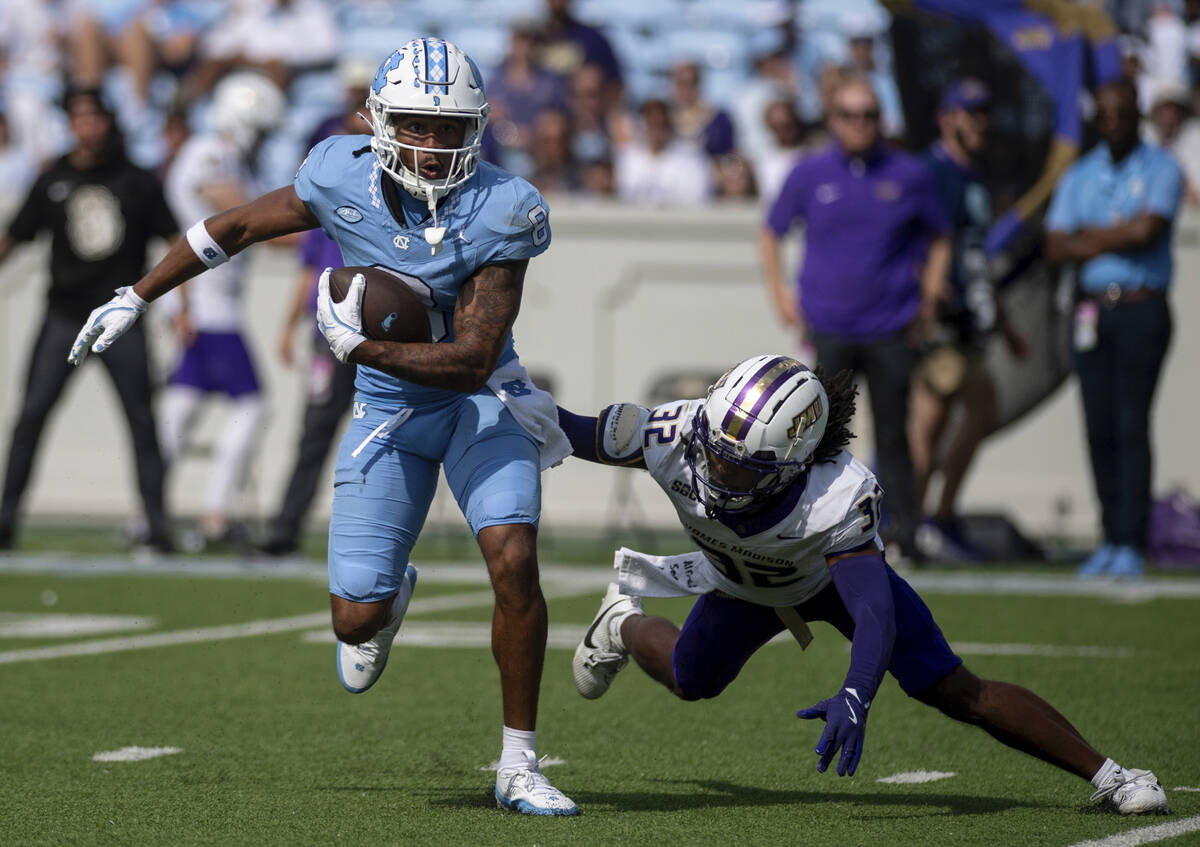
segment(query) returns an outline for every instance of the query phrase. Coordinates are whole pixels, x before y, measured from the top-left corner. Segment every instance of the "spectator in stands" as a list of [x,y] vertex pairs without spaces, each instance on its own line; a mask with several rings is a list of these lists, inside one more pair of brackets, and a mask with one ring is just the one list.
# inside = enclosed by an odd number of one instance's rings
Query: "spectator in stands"
[[261,552],[274,556],[288,555],[298,551],[303,522],[317,491],[337,430],[352,404],[356,366],[339,362],[315,324],[318,278],[326,267],[341,267],[344,263],[338,245],[321,230],[311,230],[302,236],[300,255],[302,266],[297,277],[292,301],[277,343],[279,358],[288,368],[295,364],[294,342],[296,326],[306,325],[311,351],[308,361],[307,397],[301,434],[293,467],[279,510],[269,527],[267,537],[260,548]]
[[530,181],[544,194],[550,194],[574,192],[580,188],[580,174],[572,152],[570,117],[565,112],[557,109],[548,109],[539,113],[534,120],[530,143],[531,165]]
[[205,33],[217,24],[226,11],[226,3],[222,0],[158,0],[152,3],[145,16],[145,26],[154,44],[158,67],[178,79],[184,77],[198,60],[201,41]]
[[734,152],[713,159],[715,194],[720,200],[743,200],[756,199],[759,195],[754,169],[748,159],[739,153]]
[[806,134],[794,102],[788,99],[770,101],[765,110],[764,121],[770,133],[771,145],[754,164],[755,175],[763,200],[768,203],[774,200],[787,177],[806,148]]
[[[816,349],[818,362],[831,374],[846,369],[864,374],[869,385],[879,481],[888,493],[882,536],[902,556],[917,560],[914,539],[917,508],[911,459],[906,434],[911,380],[916,359],[916,342],[933,322],[938,301],[944,297],[950,252],[947,223],[928,171],[917,158],[887,147],[881,139],[879,102],[869,81],[859,76],[844,80],[834,92],[830,125],[835,139],[828,149],[799,160],[770,209],[760,236],[760,255],[771,298],[782,320],[803,338],[807,333]],[[790,291],[784,279],[781,240],[800,219],[805,223],[805,248],[798,293]]]
[[618,149],[615,161],[617,192],[622,201],[637,205],[658,206],[680,206],[697,205],[706,201],[712,194],[712,179],[708,160],[699,149],[675,136],[668,105],[662,100],[652,99],[644,102],[639,110],[642,118],[642,136]]
[[613,197],[616,193],[615,172],[612,160],[606,158],[584,163],[580,168],[580,194],[595,198]]
[[[46,311],[32,351],[21,408],[12,434],[0,508],[0,550],[13,547],[20,503],[28,482],[46,420],[75,369],[64,359],[61,351],[72,343],[81,321],[110,298],[113,281],[136,277],[145,270],[149,242],[155,238],[174,239],[178,229],[156,178],[128,162],[114,117],[96,89],[70,89],[62,101],[77,145],[39,176],[0,242],[0,262],[7,258],[17,243],[31,241],[41,232],[50,231],[50,282]],[[173,547],[163,501],[164,470],[151,405],[151,388],[144,327],[132,328],[132,345],[118,345],[102,359],[122,403],[132,436],[139,488],[149,528],[147,544],[156,551],[169,551]]]
[[1155,91],[1166,83],[1181,84],[1189,78],[1188,32],[1182,16],[1183,9],[1181,0],[1150,0],[1148,16],[1144,23],[1145,43],[1142,58],[1142,77],[1138,80],[1139,104],[1144,112],[1149,112]]
[[572,147],[574,158],[582,164],[611,159],[613,154],[613,124],[617,123],[620,136],[625,136],[623,125],[625,121],[619,114],[619,106],[610,106],[605,95],[603,70],[598,65],[584,65],[572,74],[569,81],[568,109],[573,130]]
[[132,92],[144,103],[149,100],[150,83],[157,65],[156,49],[146,24],[147,3],[143,0],[67,0],[72,82],[82,86],[96,88],[101,86],[109,69],[116,66],[125,67],[133,82]]
[[1171,336],[1172,320],[1166,297],[1172,275],[1171,231],[1183,192],[1183,173],[1168,152],[1140,142],[1136,85],[1125,79],[1103,87],[1097,94],[1097,128],[1102,141],[1068,170],[1058,185],[1046,219],[1046,255],[1051,262],[1080,264],[1080,297],[1075,316],[1075,365],[1079,378],[1093,473],[1100,503],[1103,533],[1103,545],[1080,567],[1080,575],[1138,576],[1143,572],[1151,492],[1150,413],[1155,389]]
[[880,68],[876,58],[876,40],[882,32],[873,20],[851,16],[845,23],[843,29],[849,49],[848,70],[862,75],[870,81],[880,102],[882,134],[887,138],[898,139],[904,135],[904,117],[897,83],[890,68]]
[[500,149],[500,166],[523,177],[528,177],[533,167],[531,150],[535,122],[540,113],[548,109],[563,110],[566,106],[566,92],[563,78],[543,68],[538,61],[536,50],[539,28],[535,22],[521,20],[512,27],[509,52],[502,63],[488,78],[488,101],[492,108],[488,125]]
[[212,90],[222,76],[234,70],[249,70],[264,74],[285,91],[297,76],[307,71],[332,67],[339,48],[337,23],[328,0],[234,0],[231,11],[212,29],[205,33],[201,45],[201,60],[186,82],[184,94],[189,101]]
[[[981,81],[968,78],[950,85],[942,95],[937,115],[939,137],[924,157],[952,231],[949,297],[940,304],[938,325],[925,350],[914,377],[908,432],[914,468],[916,501],[923,514],[928,487],[933,472],[941,471],[942,483],[937,507],[917,531],[918,548],[928,558],[958,561],[984,561],[989,555],[965,536],[956,515],[956,500],[967,470],[979,444],[995,427],[996,387],[982,360],[986,343],[993,331],[1003,327],[1012,352],[1020,358],[1026,354],[1024,342],[1000,315],[990,276],[985,244],[992,217],[991,197],[978,167],[988,142],[991,94]],[[947,430],[954,409],[961,410],[956,422]]]
[[753,161],[759,161],[771,148],[772,140],[764,120],[767,104],[777,100],[795,100],[799,86],[789,51],[790,47],[786,33],[779,26],[757,30],[751,39],[752,74],[741,88],[732,106],[738,149]]
[[4,0],[0,5],[0,94],[14,143],[34,157],[39,164],[47,165],[71,143],[65,120],[54,102],[60,90],[62,74],[60,53],[57,41],[56,20],[50,5],[42,0]]
[[1160,85],[1153,98],[1149,121],[1144,129],[1147,141],[1158,145],[1171,152],[1181,167],[1185,177],[1185,196],[1189,205],[1197,205],[1200,201],[1200,119],[1192,115],[1187,88],[1177,83],[1166,83]]
[[539,59],[545,68],[565,78],[569,78],[585,65],[594,65],[603,72],[606,105],[614,104],[621,99],[623,88],[623,74],[615,52],[605,35],[598,29],[578,20],[571,13],[572,0],[546,0],[547,16],[541,32]]
[[699,147],[710,157],[717,157],[731,152],[734,148],[734,133],[732,121],[725,111],[707,102],[701,95],[701,68],[695,61],[685,60],[675,64],[671,71],[671,115],[677,136]]

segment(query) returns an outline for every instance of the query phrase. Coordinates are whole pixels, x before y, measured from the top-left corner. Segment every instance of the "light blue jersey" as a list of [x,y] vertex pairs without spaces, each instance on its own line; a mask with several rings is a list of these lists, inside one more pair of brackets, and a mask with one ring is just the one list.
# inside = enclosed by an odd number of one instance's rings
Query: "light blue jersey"
[[[431,225],[426,204],[401,189],[397,191],[405,211],[405,223],[395,220],[384,197],[381,180],[388,180],[370,146],[371,136],[333,136],[315,146],[298,171],[293,184],[298,195],[320,222],[323,230],[338,243],[347,266],[381,266],[401,275],[427,306],[434,342],[453,340],[453,313],[462,284],[480,268],[486,265],[532,258],[546,251],[551,239],[547,204],[531,183],[481,161],[474,176],[462,187],[451,192],[438,210],[438,225],[447,228],[441,251],[435,256],[424,238],[424,229]],[[453,398],[458,392],[417,385],[359,364],[355,386],[361,399],[385,408],[441,404]],[[497,365],[504,365],[516,357],[511,334]]]

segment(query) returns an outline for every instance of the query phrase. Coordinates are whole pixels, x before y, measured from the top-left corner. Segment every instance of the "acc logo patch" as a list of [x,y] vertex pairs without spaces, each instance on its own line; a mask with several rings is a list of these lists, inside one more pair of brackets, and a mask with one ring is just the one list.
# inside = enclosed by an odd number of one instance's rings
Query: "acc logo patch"
[[337,215],[349,223],[356,223],[362,220],[363,217],[361,212],[352,206],[341,206],[335,210]]

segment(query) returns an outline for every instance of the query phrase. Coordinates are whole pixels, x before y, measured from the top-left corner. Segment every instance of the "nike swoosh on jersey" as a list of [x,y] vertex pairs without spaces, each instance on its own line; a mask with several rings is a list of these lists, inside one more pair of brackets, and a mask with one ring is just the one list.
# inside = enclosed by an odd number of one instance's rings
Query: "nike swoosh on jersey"
[[592,641],[593,634],[600,622],[604,620],[605,616],[610,609],[614,607],[618,603],[613,603],[602,611],[593,622],[585,635],[584,642],[585,646],[592,649],[598,648]]

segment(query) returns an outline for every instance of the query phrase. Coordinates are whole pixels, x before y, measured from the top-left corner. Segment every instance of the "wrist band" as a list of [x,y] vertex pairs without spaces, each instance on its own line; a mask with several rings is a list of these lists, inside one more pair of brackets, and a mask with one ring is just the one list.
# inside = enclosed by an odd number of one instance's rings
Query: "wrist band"
[[211,269],[229,261],[229,257],[209,233],[203,220],[194,224],[186,233],[186,238],[190,246],[196,255],[205,266]]

